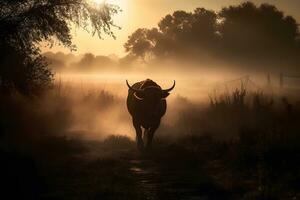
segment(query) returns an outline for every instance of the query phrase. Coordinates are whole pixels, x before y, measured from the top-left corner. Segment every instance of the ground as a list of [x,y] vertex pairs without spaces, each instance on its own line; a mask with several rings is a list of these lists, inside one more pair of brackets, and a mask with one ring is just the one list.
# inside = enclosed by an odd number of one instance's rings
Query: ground
[[[216,143],[208,137],[182,139],[180,143],[155,140],[152,151],[142,153],[137,150],[135,142],[125,137],[112,136],[104,141],[84,141],[53,139],[40,144],[41,148],[39,152],[35,154],[27,155],[14,152],[2,152],[2,179],[3,191],[12,198],[45,199],[120,199],[144,200],[177,199],[183,200],[206,199],[290,199],[299,197],[299,182],[296,168],[296,173],[291,171],[292,177],[285,173],[269,171],[262,166],[261,162],[253,167],[251,163],[246,163],[246,169],[239,164],[237,158],[230,157],[232,149],[227,144]],[[273,172],[277,175],[275,180],[271,175]]]
[[[97,156],[94,153],[104,151],[106,149],[96,149],[93,153],[89,152],[72,159],[74,163],[58,167],[54,171],[50,182],[55,183],[54,192],[50,190],[48,194],[43,194],[44,199],[85,199],[86,196],[90,199],[147,199],[151,200],[164,199],[219,199],[217,198],[227,199],[229,194],[220,186],[214,183],[211,176],[202,172],[198,162],[192,158],[183,158],[184,154],[178,156],[178,161],[174,160],[178,152],[170,153],[173,147],[164,148],[158,147],[149,152],[142,153],[137,151],[134,144],[130,148],[110,150],[109,155]],[[169,156],[162,155],[163,150]],[[69,169],[62,170],[65,167]]]

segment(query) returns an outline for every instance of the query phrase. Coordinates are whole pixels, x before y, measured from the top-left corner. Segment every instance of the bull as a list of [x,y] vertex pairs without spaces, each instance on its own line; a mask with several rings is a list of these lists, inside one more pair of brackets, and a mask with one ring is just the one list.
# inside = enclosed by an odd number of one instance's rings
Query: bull
[[[133,125],[136,132],[136,136],[137,146],[139,150],[143,150],[144,148],[149,149],[151,146],[153,138],[155,132],[158,128],[160,124],[162,118],[166,112],[167,106],[166,99],[169,95],[170,91],[174,89],[176,83],[174,80],[173,86],[168,89],[163,89],[156,83],[150,79],[146,79],[146,80],[136,83],[131,86],[126,79],[126,83],[128,87],[127,108],[129,112],[132,117]],[[142,128],[144,128],[144,134],[142,134]]]

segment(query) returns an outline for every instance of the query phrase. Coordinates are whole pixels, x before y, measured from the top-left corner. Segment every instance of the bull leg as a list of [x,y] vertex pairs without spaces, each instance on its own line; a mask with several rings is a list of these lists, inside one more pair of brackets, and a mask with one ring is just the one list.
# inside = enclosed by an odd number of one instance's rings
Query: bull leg
[[154,127],[149,128],[147,136],[147,140],[146,147],[147,149],[151,148],[152,142],[154,135],[155,131],[157,130],[158,126],[154,126]]
[[136,131],[136,136],[137,146],[139,150],[143,150],[144,146],[143,140],[142,137],[142,130],[140,124],[135,121],[133,121],[133,124]]
[[146,143],[148,139],[148,137],[149,127],[148,129],[146,128],[145,127],[143,134],[143,139],[144,143]]

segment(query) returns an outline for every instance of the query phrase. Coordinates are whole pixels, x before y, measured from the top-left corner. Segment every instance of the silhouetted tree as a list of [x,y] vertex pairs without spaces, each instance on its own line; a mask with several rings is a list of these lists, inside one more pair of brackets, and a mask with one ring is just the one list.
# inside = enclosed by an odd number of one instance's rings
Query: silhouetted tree
[[284,56],[285,60],[290,60],[297,61],[300,53],[299,30],[296,20],[292,16],[287,16],[273,5],[267,4],[262,4],[258,6],[251,2],[246,2],[239,5],[226,7],[217,13],[201,8],[196,8],[194,12],[176,11],[171,15],[166,15],[158,24],[159,29],[139,29],[132,34],[125,45],[126,51],[132,56],[144,58],[151,54],[150,58],[160,58],[166,56],[187,56],[200,59],[202,54],[212,54],[222,59],[229,59],[233,58],[236,61],[249,61],[253,62],[266,60],[274,62],[274,60]]
[[211,47],[217,38],[216,31],[217,14],[212,11],[207,10],[203,8],[197,8],[193,13],[182,11],[177,11],[170,15],[165,16],[158,24],[159,29],[155,28],[151,29],[137,29],[129,38],[129,39],[125,45],[125,50],[131,54],[144,59],[148,55],[156,57],[163,57],[171,55],[183,53],[188,49],[203,47]]
[[[71,64],[73,66],[73,70],[81,72],[97,71],[104,70],[108,69],[108,68],[112,70],[113,68],[116,64],[112,59],[107,56],[95,56],[95,55],[91,53],[87,53],[83,55],[83,56],[79,61]],[[72,66],[71,68],[68,68],[68,70],[72,70]]]
[[203,8],[196,8],[193,13],[188,13],[184,11],[175,11],[172,15],[168,15],[161,20],[158,25],[162,33],[170,37],[174,40],[184,44],[180,46],[193,45],[202,46],[206,46],[206,44],[212,44],[216,38],[216,27],[217,29],[216,22],[217,16],[215,12],[207,10]]
[[60,44],[73,50],[76,48],[72,43],[71,38],[70,27],[71,23],[87,30],[89,26],[92,36],[96,34],[100,37],[104,33],[114,37],[111,27],[114,26],[111,16],[120,10],[117,6],[105,4],[100,6],[93,5],[86,0],[2,0],[0,3],[0,85],[2,91],[10,91],[14,89],[26,94],[35,93],[49,86],[51,83],[53,75],[48,68],[44,58],[40,55],[40,51],[38,46],[40,42],[47,41],[51,45],[57,40]]
[[43,89],[49,87],[51,83],[53,75],[49,69],[48,70],[47,64],[44,59],[39,53],[38,49],[32,47],[27,49],[26,47],[18,49],[17,45],[13,46],[9,43],[2,42],[0,45],[1,46],[0,53],[0,76],[1,92],[10,92],[14,89],[19,91],[25,94],[35,94],[39,93]]
[[255,56],[253,57],[261,56],[263,57],[268,56],[272,56],[285,53],[289,54],[295,50],[297,45],[297,38],[299,35],[299,29],[296,20],[290,16],[285,16],[283,12],[279,11],[275,6],[267,4],[262,4],[257,6],[251,2],[245,2],[240,5],[223,8],[219,14],[222,22],[219,27],[219,32],[222,37],[222,42],[227,52],[228,50],[235,54],[243,54],[243,56]]
[[142,28],[138,28],[131,36],[130,35],[128,40],[124,45],[126,52],[128,52],[132,55],[138,57],[140,57],[144,59],[147,53],[150,53],[152,48],[153,48],[151,39],[150,41],[148,37],[148,35],[149,29]]

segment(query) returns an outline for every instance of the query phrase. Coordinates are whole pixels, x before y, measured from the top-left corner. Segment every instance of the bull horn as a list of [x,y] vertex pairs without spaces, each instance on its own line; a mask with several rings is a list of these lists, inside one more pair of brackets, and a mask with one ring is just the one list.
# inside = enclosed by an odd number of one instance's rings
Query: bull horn
[[169,92],[174,89],[175,85],[176,85],[176,81],[174,79],[173,86],[171,88],[163,90],[163,92]]
[[126,85],[127,83],[128,88],[135,92],[143,92],[143,90],[141,89],[136,89],[131,86],[130,85],[128,82],[128,80],[126,80]]

